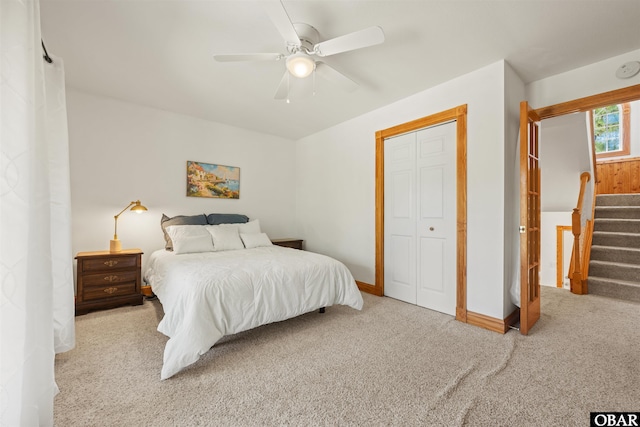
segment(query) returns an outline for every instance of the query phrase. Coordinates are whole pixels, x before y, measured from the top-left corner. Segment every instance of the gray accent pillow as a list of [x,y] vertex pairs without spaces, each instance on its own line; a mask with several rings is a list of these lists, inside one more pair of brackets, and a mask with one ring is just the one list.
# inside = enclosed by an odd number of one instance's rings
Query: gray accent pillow
[[239,214],[230,214],[214,213],[206,216],[207,223],[210,225],[227,224],[242,223],[246,223],[250,220],[247,216]]
[[174,225],[207,225],[207,217],[205,214],[201,214],[189,216],[181,215],[173,217],[169,217],[163,214],[161,220],[161,226],[166,244],[165,245],[165,249],[171,251],[173,250],[173,245],[171,240],[166,230],[166,227]]

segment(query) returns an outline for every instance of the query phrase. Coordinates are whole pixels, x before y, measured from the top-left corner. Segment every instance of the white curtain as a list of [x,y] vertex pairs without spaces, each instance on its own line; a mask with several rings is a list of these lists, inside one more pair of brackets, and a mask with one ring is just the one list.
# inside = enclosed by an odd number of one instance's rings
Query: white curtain
[[0,306],[0,426],[53,426],[53,402],[57,389],[54,377],[54,353],[72,349],[75,340],[70,215],[69,159],[62,61],[56,57],[51,65],[42,60],[39,7],[38,0],[0,0],[0,277],[1,283]]
[[53,325],[55,353],[66,352],[75,346],[75,318],[71,229],[71,206],[69,152],[67,122],[65,82],[63,60],[50,54],[53,59],[53,63],[44,62],[46,103],[46,142],[48,150],[48,172],[50,192],[51,250],[53,285]]

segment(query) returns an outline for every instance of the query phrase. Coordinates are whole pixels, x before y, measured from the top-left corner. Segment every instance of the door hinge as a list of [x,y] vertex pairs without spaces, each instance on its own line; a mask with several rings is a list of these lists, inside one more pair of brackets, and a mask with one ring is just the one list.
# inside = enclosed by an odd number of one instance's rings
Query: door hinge
[[519,225],[519,232],[522,234],[526,233],[526,227],[521,225],[520,227]]

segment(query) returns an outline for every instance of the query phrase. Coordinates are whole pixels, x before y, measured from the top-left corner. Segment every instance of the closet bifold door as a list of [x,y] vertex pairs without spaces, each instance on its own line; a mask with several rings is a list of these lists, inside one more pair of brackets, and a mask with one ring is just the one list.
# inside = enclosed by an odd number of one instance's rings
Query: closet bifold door
[[385,295],[410,303],[452,315],[456,315],[456,229],[456,122],[450,122],[386,139],[384,145],[384,243],[384,271]]

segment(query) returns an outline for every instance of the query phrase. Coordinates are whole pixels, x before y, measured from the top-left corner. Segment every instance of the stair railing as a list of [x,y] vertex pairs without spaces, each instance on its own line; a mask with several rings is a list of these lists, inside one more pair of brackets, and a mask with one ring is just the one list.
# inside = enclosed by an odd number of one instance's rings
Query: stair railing
[[[587,243],[584,238],[581,221],[582,215],[582,208],[587,181],[591,180],[589,172],[583,172],[580,176],[580,190],[577,204],[572,213],[572,233],[574,237],[571,265],[569,275],[571,292],[577,294],[587,294],[586,272],[588,267],[581,262],[581,253],[588,250]],[[581,246],[581,236],[583,237],[582,242],[585,244]],[[591,226],[589,222],[585,228]],[[589,256],[585,254],[583,260]]]

